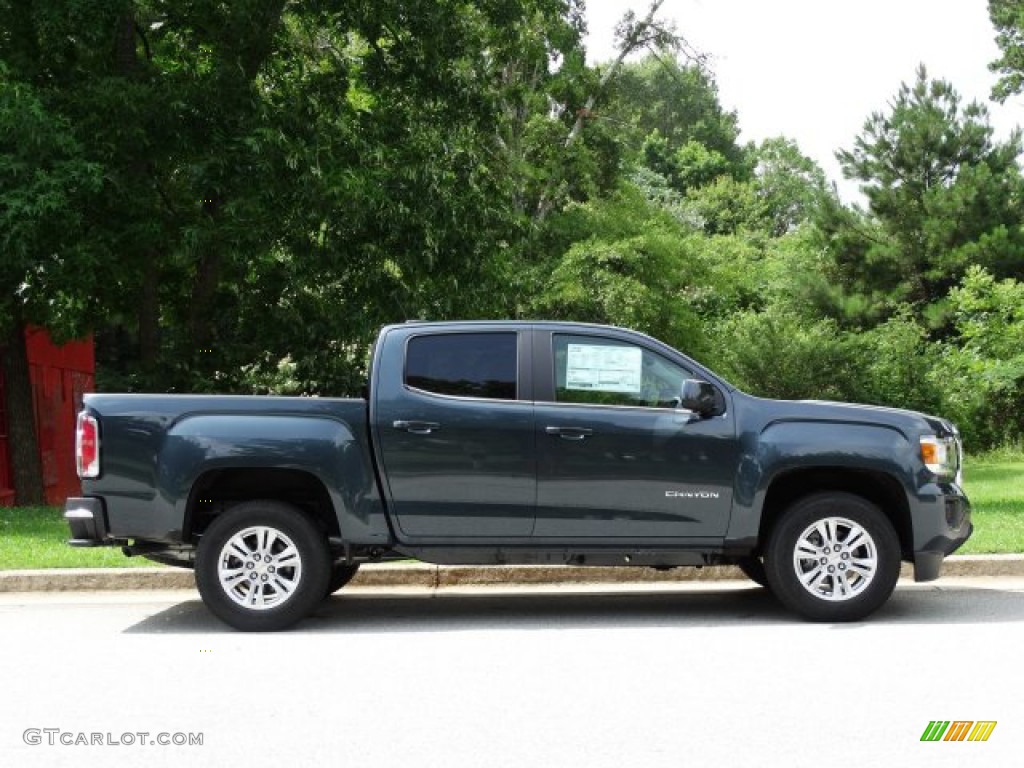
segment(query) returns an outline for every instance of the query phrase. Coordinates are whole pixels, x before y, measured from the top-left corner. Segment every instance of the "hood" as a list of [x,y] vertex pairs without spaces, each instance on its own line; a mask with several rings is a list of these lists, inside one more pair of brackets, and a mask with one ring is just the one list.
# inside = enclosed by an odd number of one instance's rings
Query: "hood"
[[952,423],[939,417],[910,410],[871,405],[815,400],[776,400],[753,398],[769,414],[771,421],[788,420],[814,420],[889,426],[906,433],[934,434],[940,437],[957,436],[958,432]]

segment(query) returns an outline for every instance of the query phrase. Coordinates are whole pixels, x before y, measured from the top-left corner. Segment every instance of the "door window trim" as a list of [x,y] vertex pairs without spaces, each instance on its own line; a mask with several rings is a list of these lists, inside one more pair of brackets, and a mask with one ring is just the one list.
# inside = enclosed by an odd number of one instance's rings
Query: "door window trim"
[[555,329],[547,328],[534,330],[535,369],[532,376],[536,384],[535,399],[536,403],[563,407],[608,409],[677,414],[693,414],[688,409],[651,406],[569,402],[557,400],[557,385],[555,365],[554,342],[556,335],[590,338],[596,342],[605,341],[631,345],[658,356],[689,372],[691,376],[699,377],[717,387],[727,406],[722,414],[710,418],[726,418],[729,412],[729,400],[721,383],[714,376],[708,376],[702,367],[694,365],[687,359],[681,361],[635,339],[591,332],[587,329]]
[[[533,340],[530,328],[493,329],[489,328],[441,330],[413,333],[407,336],[403,341],[401,383],[403,390],[416,395],[447,400],[512,404],[531,401],[533,385],[533,373],[531,364]],[[457,395],[435,392],[407,384],[409,347],[413,339],[429,337],[471,335],[493,334],[513,335],[516,339],[516,396],[510,399],[468,395]]]

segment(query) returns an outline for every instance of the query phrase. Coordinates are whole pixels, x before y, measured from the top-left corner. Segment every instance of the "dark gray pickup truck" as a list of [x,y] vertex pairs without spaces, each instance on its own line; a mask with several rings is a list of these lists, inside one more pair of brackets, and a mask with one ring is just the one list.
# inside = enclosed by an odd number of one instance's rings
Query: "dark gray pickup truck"
[[566,564],[672,567],[735,564],[792,610],[814,621],[857,621],[881,606],[893,591],[902,561],[912,562],[917,581],[937,579],[942,561],[971,535],[970,508],[960,483],[961,446],[956,429],[945,420],[908,411],[836,403],[775,401],[745,395],[690,358],[647,336],[619,328],[556,322],[455,322],[394,325],[382,328],[374,350],[367,399],[90,394],[78,419],[77,455],[84,497],[68,499],[65,512],[75,546],[115,545],[158,562],[194,568],[198,587],[211,612],[239,630],[275,630],[293,624],[348,581],[363,562],[410,557],[435,563]]

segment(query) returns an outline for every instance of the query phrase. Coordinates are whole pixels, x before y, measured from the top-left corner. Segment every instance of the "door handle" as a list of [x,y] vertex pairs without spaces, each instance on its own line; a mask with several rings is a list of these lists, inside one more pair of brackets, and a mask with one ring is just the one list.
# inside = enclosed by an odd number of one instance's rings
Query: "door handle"
[[593,430],[588,428],[574,427],[547,426],[544,431],[550,435],[562,437],[562,439],[580,441],[593,434]]
[[413,434],[425,435],[430,434],[434,431],[440,429],[441,424],[434,422],[402,420],[396,420],[392,422],[395,429],[403,430]]

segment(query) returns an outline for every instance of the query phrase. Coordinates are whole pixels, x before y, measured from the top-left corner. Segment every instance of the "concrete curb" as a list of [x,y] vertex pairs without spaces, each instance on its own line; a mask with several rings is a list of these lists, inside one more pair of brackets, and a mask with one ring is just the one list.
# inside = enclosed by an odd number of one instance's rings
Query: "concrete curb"
[[[665,571],[641,567],[525,566],[439,566],[417,563],[365,564],[351,584],[358,587],[441,587],[503,585],[657,583],[746,580],[736,567],[679,568]],[[0,592],[147,590],[195,589],[194,573],[185,569],[155,567],[149,568],[50,569],[0,571]],[[951,556],[945,560],[942,570],[943,577],[1024,577],[1024,554]],[[900,578],[912,580],[912,569],[905,563]]]

